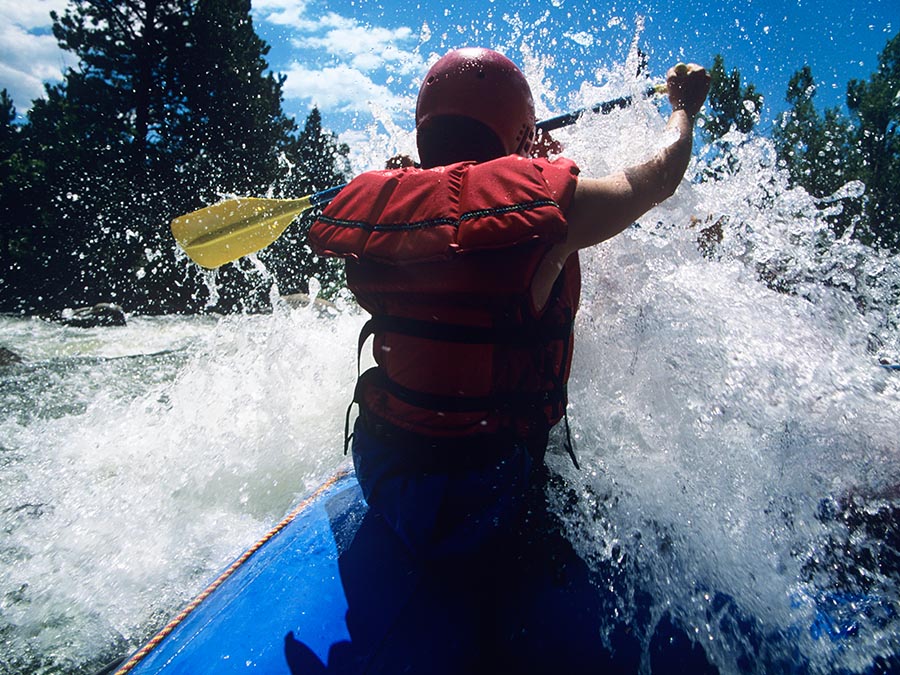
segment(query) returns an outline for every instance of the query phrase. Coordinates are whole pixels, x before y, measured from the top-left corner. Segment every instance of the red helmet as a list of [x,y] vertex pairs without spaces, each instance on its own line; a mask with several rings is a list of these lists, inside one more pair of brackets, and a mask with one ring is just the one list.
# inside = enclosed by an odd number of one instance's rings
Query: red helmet
[[487,126],[500,140],[507,154],[528,155],[534,140],[535,126],[534,104],[530,88],[523,74],[513,62],[497,52],[483,48],[466,48],[449,52],[431,67],[419,91],[416,109],[416,129],[439,117],[456,116],[473,119]]

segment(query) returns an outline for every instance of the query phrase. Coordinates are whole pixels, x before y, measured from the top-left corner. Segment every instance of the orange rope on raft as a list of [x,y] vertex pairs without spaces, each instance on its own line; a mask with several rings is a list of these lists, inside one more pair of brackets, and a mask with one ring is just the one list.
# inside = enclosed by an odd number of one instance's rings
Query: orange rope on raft
[[214,581],[203,591],[123,665],[118,669],[114,675],[124,675],[129,672],[158,645],[194,610],[232,574],[267,542],[285,527],[314,501],[322,493],[348,474],[349,470],[341,470],[324,483],[310,496],[302,502],[290,513],[236,560]]

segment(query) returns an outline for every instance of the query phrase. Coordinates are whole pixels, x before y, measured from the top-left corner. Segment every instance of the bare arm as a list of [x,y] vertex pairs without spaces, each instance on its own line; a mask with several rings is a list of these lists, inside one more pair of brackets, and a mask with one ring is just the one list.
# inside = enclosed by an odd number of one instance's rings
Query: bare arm
[[672,195],[683,177],[691,155],[693,123],[683,111],[674,111],[666,128],[674,128],[678,133],[677,139],[647,162],[598,179],[587,178],[579,180],[567,218],[569,229],[566,243],[570,252],[597,244],[618,234],[643,214]]
[[667,88],[673,111],[667,123],[667,129],[675,132],[676,140],[661,150],[647,162],[601,178],[580,178],[567,213],[568,230],[567,239],[550,250],[539,267],[532,283],[532,298],[535,308],[542,308],[563,265],[570,255],[578,250],[597,244],[618,234],[640,216],[672,195],[682,180],[691,157],[694,122],[709,89],[710,77],[702,67],[693,64],[670,69],[667,74]]
[[618,234],[637,218],[672,195],[682,180],[691,157],[694,121],[709,88],[709,76],[703,68],[693,65],[670,69],[667,75],[667,86],[673,110],[666,128],[676,134],[676,139],[648,161],[602,178],[585,178],[580,180],[567,216],[569,227],[567,246],[570,252],[591,246]]

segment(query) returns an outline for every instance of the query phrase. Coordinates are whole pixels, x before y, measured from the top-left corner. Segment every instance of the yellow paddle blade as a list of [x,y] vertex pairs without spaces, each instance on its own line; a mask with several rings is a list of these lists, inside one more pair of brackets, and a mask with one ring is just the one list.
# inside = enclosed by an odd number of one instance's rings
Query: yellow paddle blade
[[212,269],[264,248],[275,241],[296,217],[311,206],[310,196],[292,200],[253,198],[230,199],[176,218],[171,224],[171,230],[176,240],[192,260],[203,267]]

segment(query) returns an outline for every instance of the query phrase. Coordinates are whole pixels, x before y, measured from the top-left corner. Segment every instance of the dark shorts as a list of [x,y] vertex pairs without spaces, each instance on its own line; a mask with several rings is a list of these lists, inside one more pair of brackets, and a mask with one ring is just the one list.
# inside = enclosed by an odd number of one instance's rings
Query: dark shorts
[[372,433],[361,420],[357,420],[353,437],[352,454],[358,480],[369,507],[380,514],[416,557],[426,560],[462,556],[500,544],[518,528],[527,510],[527,503],[535,488],[535,464],[525,444],[511,439],[498,439],[487,448],[482,440],[479,447],[461,446],[457,452],[448,447],[432,448],[412,447],[406,438]]
[[[430,675],[518,673],[637,673],[647,648],[632,625],[616,620],[621,594],[629,589],[617,587],[620,574],[614,563],[591,571],[563,534],[560,520],[548,509],[545,496],[547,472],[522,443],[502,443],[492,448],[462,449],[463,461],[456,465],[450,456],[427,462],[400,438],[379,438],[358,421],[354,436],[353,457],[362,491],[370,507],[354,539],[341,558],[341,572],[348,599],[348,626],[353,639],[343,654],[336,653],[327,672],[426,673]],[[648,653],[653,673],[714,673],[701,648],[678,626],[665,618],[654,632]],[[368,654],[370,645],[377,656],[363,664],[358,654]]]

